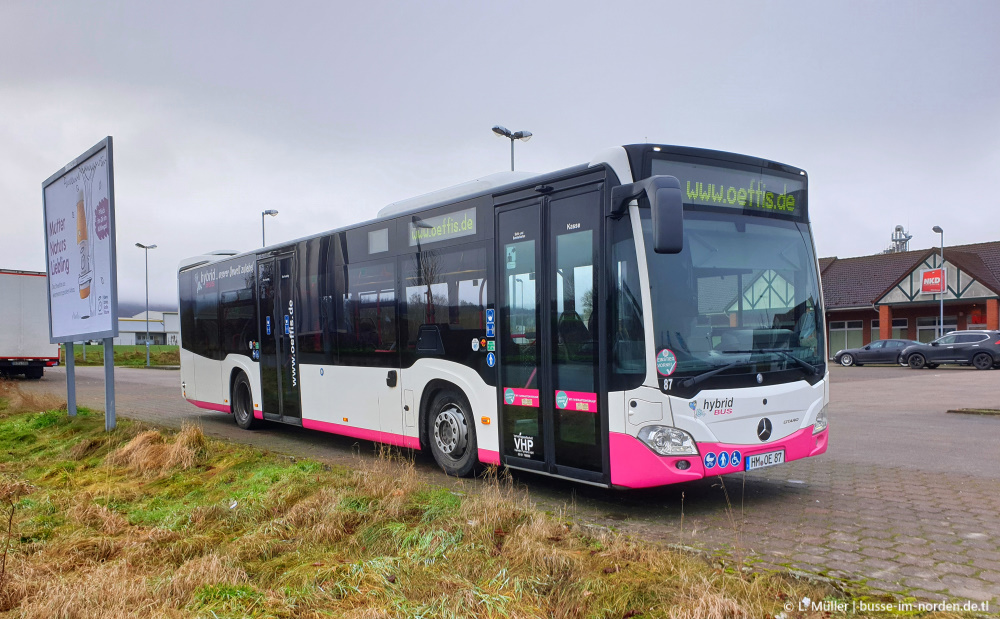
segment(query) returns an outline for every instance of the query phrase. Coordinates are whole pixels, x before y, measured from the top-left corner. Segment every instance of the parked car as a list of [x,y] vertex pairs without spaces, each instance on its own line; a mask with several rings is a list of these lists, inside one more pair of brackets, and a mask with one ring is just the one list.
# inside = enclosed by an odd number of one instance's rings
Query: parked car
[[1000,330],[971,330],[969,331],[953,331],[927,344],[916,344],[903,349],[902,356],[909,367],[915,369],[934,368],[941,364],[952,364],[971,365],[981,370],[987,370],[1000,365]]
[[901,355],[904,349],[920,342],[904,339],[889,339],[885,340],[878,340],[859,348],[844,349],[837,352],[834,357],[837,362],[845,367],[855,365],[860,366],[866,363],[896,363],[903,364],[904,359]]

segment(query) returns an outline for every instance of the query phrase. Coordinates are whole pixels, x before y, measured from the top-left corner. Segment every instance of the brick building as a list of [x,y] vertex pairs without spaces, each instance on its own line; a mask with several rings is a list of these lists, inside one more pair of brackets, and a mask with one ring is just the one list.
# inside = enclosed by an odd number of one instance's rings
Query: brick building
[[[835,257],[819,259],[827,322],[830,355],[840,349],[862,346],[878,339],[905,338],[926,342],[936,338],[939,320],[939,294],[921,294],[921,271],[941,267],[940,250],[935,248],[841,259]],[[968,329],[999,329],[1000,323],[1000,241],[944,247],[947,292],[944,298],[944,331]]]

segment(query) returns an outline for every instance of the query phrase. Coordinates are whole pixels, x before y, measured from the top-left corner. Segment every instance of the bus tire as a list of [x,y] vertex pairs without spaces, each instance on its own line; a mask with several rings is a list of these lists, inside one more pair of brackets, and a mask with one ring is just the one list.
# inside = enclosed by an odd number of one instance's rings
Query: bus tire
[[42,379],[44,372],[44,368],[35,367],[25,369],[24,375],[26,379],[35,380]]
[[474,421],[471,408],[463,393],[450,389],[438,392],[431,402],[427,412],[427,436],[430,450],[436,462],[449,476],[466,477],[474,474],[478,461],[478,452]]
[[231,396],[232,403],[231,408],[236,422],[239,427],[250,431],[259,425],[258,421],[254,416],[252,390],[248,379],[243,372],[239,372],[233,384]]
[[908,357],[907,362],[910,368],[915,369],[922,369],[926,364],[926,359],[922,354],[918,353],[914,353]]

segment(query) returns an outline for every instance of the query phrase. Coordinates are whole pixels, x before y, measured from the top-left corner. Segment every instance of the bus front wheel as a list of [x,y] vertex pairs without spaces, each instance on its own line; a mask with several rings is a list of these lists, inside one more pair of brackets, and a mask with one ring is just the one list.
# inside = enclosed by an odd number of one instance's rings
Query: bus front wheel
[[474,421],[471,408],[463,394],[452,390],[445,390],[440,392],[433,398],[426,417],[428,425],[427,437],[431,453],[439,466],[449,475],[463,477],[472,475],[478,462],[478,452]]
[[247,430],[254,429],[258,424],[258,420],[254,417],[252,393],[249,381],[244,373],[240,372],[234,383],[231,396],[232,400],[232,409],[236,423],[240,427]]

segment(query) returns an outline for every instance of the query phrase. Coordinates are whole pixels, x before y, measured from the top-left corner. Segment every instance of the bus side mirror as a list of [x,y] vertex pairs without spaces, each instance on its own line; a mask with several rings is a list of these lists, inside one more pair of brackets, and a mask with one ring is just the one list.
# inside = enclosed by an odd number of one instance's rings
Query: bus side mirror
[[677,254],[683,250],[683,201],[679,180],[673,176],[657,175],[637,182],[612,188],[611,217],[619,217],[626,211],[631,201],[644,194],[650,203],[654,253]]
[[683,204],[679,181],[674,177],[660,177],[673,183],[664,183],[654,188],[649,186],[646,191],[650,201],[652,211],[653,243],[654,252],[662,254],[676,254],[681,252],[683,248]]

